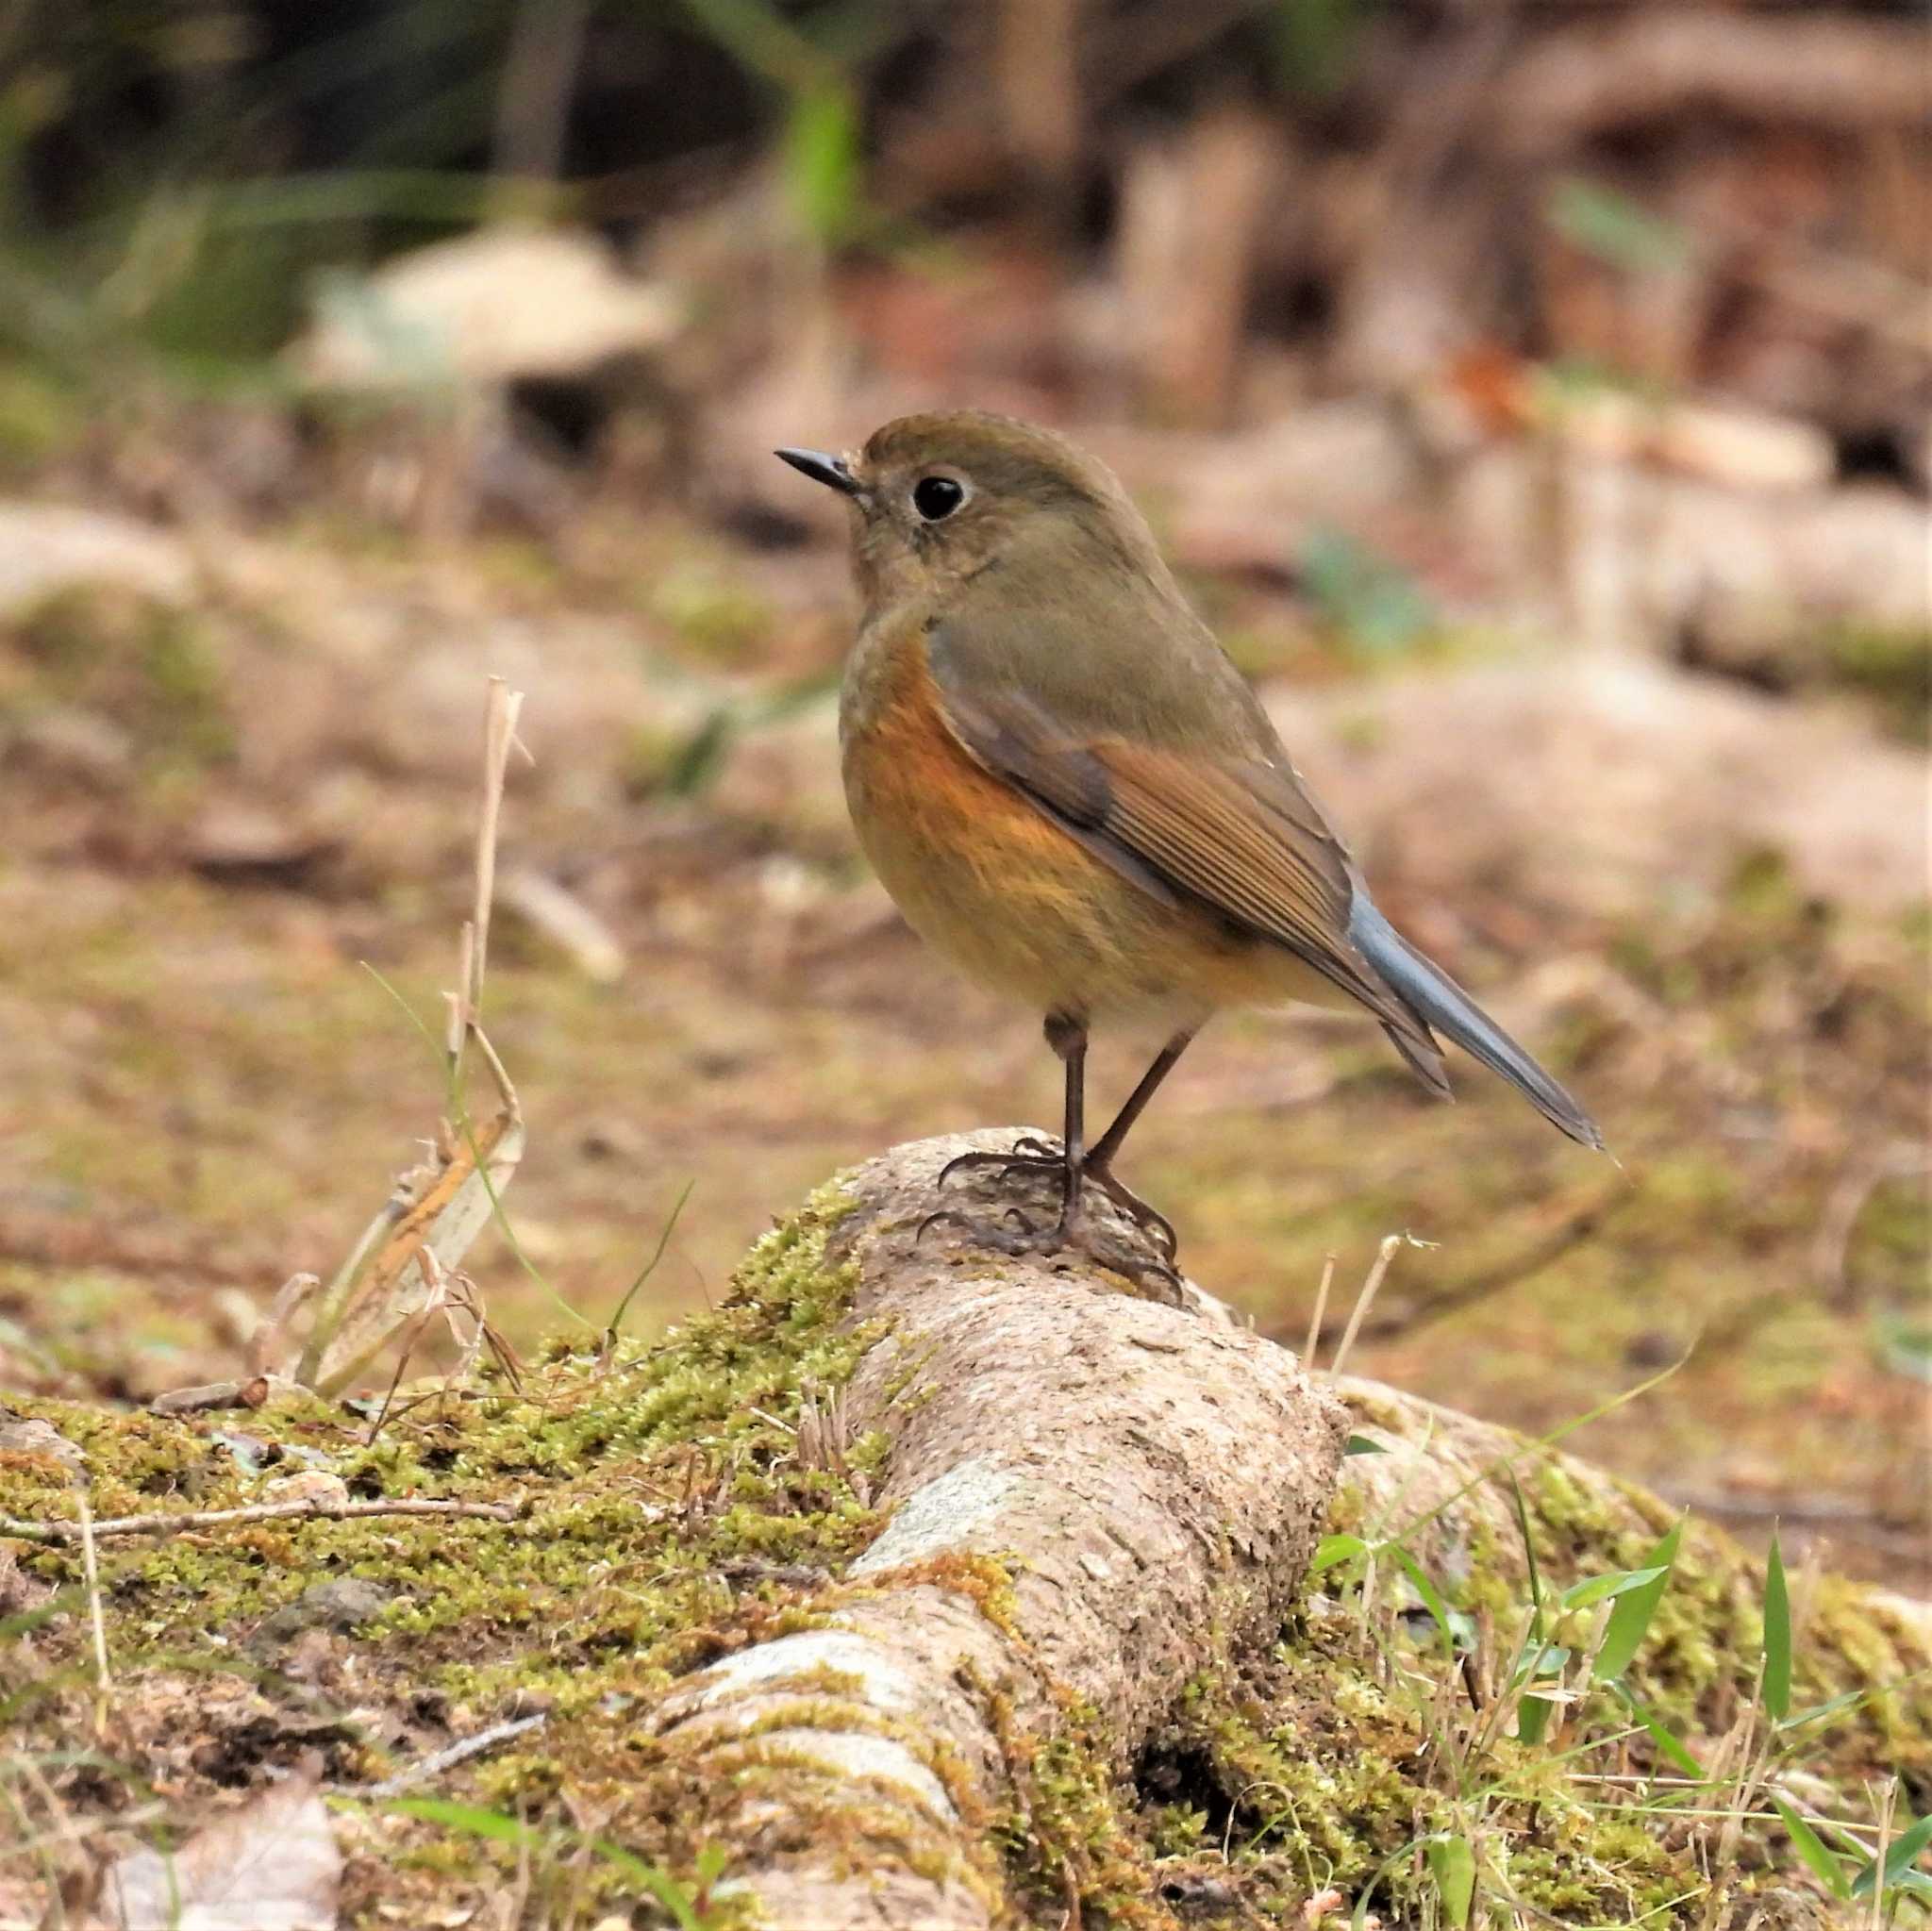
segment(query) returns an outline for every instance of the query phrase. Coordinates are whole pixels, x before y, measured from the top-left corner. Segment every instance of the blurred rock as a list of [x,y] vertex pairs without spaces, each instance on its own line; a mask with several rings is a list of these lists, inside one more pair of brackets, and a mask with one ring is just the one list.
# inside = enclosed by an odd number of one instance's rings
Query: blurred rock
[[397,1592],[360,1577],[346,1576],[310,1587],[296,1600],[273,1612],[258,1626],[250,1640],[251,1648],[271,1649],[314,1628],[346,1632],[371,1620],[397,1598]]
[[187,547],[175,537],[124,516],[61,505],[13,502],[0,504],[0,616],[19,612],[70,589],[112,585],[167,604],[184,604],[194,591],[194,562]]
[[217,799],[205,807],[189,829],[184,851],[189,864],[204,876],[222,883],[298,886],[308,882],[318,866],[341,848],[336,839],[318,835],[276,810],[231,799]]
[[132,769],[135,749],[130,734],[114,721],[90,708],[58,704],[34,711],[20,720],[9,732],[6,752],[49,774],[104,790],[117,788]]
[[1352,840],[1373,879],[1396,879],[1419,902],[1452,907],[1473,878],[1506,879],[1511,901],[1537,902],[1605,919],[1645,913],[1666,890],[1675,898],[1722,892],[1742,857],[1768,848],[1783,855],[1801,889],[1828,902],[1888,914],[1924,902],[1928,835],[1923,758],[1875,740],[1858,717],[1690,676],[1649,658],[1583,651],[1507,660],[1341,691],[1264,693],[1299,766]]
[[485,229],[400,257],[365,276],[336,275],[323,283],[315,324],[288,353],[300,378],[318,386],[390,390],[463,383],[490,386],[522,378],[577,375],[616,358],[647,352],[669,343],[681,325],[681,306],[664,288],[624,275],[605,244],[587,233],[504,226]]

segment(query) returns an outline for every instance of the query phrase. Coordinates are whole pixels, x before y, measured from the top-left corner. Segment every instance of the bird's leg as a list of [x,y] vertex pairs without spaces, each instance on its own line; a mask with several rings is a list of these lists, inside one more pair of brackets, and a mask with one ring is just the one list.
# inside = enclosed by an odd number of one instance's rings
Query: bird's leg
[[[1085,1021],[1064,1013],[1052,1013],[1045,1022],[1045,1039],[1064,1066],[1063,1140],[1058,1149],[1028,1137],[1008,1154],[976,1151],[955,1158],[941,1172],[941,1184],[958,1170],[994,1170],[1002,1178],[1013,1173],[1056,1174],[1062,1185],[1061,1212],[1052,1227],[1036,1228],[1017,1207],[1008,1209],[1008,1225],[988,1225],[954,1209],[928,1215],[919,1233],[940,1223],[957,1225],[972,1239],[1009,1254],[1075,1249],[1110,1270],[1137,1279],[1151,1278],[1171,1293],[1179,1279],[1171,1264],[1175,1237],[1170,1224],[1112,1176],[1101,1154],[1109,1157],[1187,1042],[1187,1035],[1174,1040],[1141,1083],[1100,1145],[1090,1153],[1085,1144],[1084,1075],[1088,1036]],[[1091,1178],[1117,1204],[1158,1250],[1155,1256],[1124,1249],[1091,1222],[1085,1208],[1085,1184]]]
[[1112,1175],[1111,1164],[1126,1136],[1157,1090],[1190,1044],[1197,1028],[1191,1027],[1175,1034],[1161,1050],[1122,1107],[1112,1124],[1086,1156],[1083,1175],[1094,1182],[1143,1230],[1162,1244],[1171,1262],[1177,1252],[1177,1237],[1171,1222]]
[[[1003,1177],[1015,1174],[1050,1174],[1063,1176],[1068,1166],[1066,1150],[1032,1134],[1018,1139],[1009,1152],[974,1151],[955,1157],[941,1170],[938,1179],[941,1189],[958,1173],[993,1171]],[[1080,1110],[1086,1036],[1085,1022],[1064,1013],[1049,1013],[1042,1027],[1049,1045],[1067,1067],[1069,1118],[1076,1118]]]
[[1061,1014],[1049,1014],[1044,1026],[1047,1042],[1063,1062],[1065,1076],[1062,1148],[1064,1188],[1059,1230],[1066,1233],[1079,1219],[1082,1185],[1085,1174],[1084,1072],[1088,1035],[1085,1023]]

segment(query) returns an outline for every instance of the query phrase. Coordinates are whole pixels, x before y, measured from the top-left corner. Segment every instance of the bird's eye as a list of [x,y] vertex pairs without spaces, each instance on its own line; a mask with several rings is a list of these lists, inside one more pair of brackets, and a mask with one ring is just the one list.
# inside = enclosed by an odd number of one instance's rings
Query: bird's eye
[[959,508],[965,497],[964,486],[952,478],[941,475],[926,475],[916,483],[911,493],[912,505],[924,521],[935,522],[944,519]]

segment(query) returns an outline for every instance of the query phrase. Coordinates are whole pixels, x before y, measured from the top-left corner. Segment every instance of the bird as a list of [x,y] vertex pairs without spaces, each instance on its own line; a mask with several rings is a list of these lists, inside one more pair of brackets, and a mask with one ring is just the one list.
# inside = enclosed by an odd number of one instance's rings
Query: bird
[[[1224,1008],[1297,1002],[1366,1011],[1429,1092],[1451,1098],[1439,1034],[1507,1081],[1557,1130],[1597,1151],[1603,1135],[1576,1100],[1378,909],[1360,869],[1303,779],[1249,683],[1185,598],[1142,516],[1112,471],[1054,431],[1008,416],[960,409],[900,416],[850,453],[780,447],[777,458],[846,500],[862,619],[842,673],[839,723],[843,788],[861,849],[911,928],[973,979],[1043,1014],[1044,1040],[1064,1069],[1063,1131],[1058,1145],[1029,1135],[1006,1153],[973,1152],[943,1170],[972,1166],[1051,1174],[1060,1193],[1058,1219],[1036,1226],[1016,1207],[997,1224],[936,1212],[1008,1251],[1080,1251],[1118,1267],[1119,1252],[1091,1211],[1094,1191],[1111,1198],[1150,1244],[1156,1271],[1176,1280],[1174,1225],[1119,1179],[1114,1167],[1127,1135],[1206,1021]],[[1154,1018],[1166,1041],[1107,1130],[1088,1140],[1084,1067],[1092,1028]]]

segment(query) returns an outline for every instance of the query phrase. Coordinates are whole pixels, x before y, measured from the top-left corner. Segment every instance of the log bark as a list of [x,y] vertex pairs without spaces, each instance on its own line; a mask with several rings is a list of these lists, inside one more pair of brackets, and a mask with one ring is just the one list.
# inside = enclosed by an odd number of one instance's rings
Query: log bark
[[[1347,1414],[1281,1347],[1259,1338],[1191,1286],[1162,1306],[1091,1262],[986,1252],[942,1224],[920,1237],[944,1163],[961,1152],[1010,1146],[1010,1130],[915,1143],[861,1168],[840,1246],[859,1272],[853,1319],[878,1331],[844,1400],[844,1428],[889,1437],[891,1523],[851,1574],[856,1586],[830,1622],[745,1650],[691,1680],[657,1714],[656,1734],[688,1752],[695,1774],[735,1780],[746,1861],[736,1873],[774,1927],[984,1927],[999,1911],[999,1877],[987,1821],[1024,1806],[1011,1769],[1015,1752],[1053,1734],[1074,1713],[1126,1761],[1205,1665],[1278,1629],[1306,1568],[1341,1465]],[[963,1180],[947,1189],[947,1203],[997,1218],[1001,1204]]]
[[[1482,1580],[1514,1605],[1530,1600],[1523,1524],[1534,1523],[1545,1588],[1637,1565],[1676,1518],[1662,1501],[1545,1446],[1370,1382],[1317,1377],[1191,1284],[1158,1301],[1096,1263],[1069,1257],[1008,1256],[928,1219],[939,1200],[997,1224],[1013,1189],[938,1184],[950,1158],[1013,1144],[1012,1128],[904,1145],[860,1168],[826,1258],[858,1271],[850,1319],[869,1345],[844,1395],[808,1404],[797,1451],[807,1465],[850,1453],[870,1430],[887,1438],[886,1526],[836,1589],[777,1633],[677,1683],[648,1717],[647,1748],[707,1795],[707,1841],[730,1846],[727,1882],[772,1931],[980,1931],[998,1923],[1078,1924],[1082,1880],[1065,1862],[1066,1898],[1009,1891],[1008,1848],[1065,1830],[1069,1763],[1125,1787],[1147,1759],[1198,1733],[1200,1687],[1218,1683],[1266,1710],[1266,1733],[1322,1787],[1334,1766],[1387,1751],[1395,1809],[1407,1821],[1419,1735],[1400,1723],[1374,1739],[1338,1697],[1378,1697],[1375,1673],[1322,1675],[1338,1622],[1405,1615],[1400,1590],[1341,1600],[1330,1581],[1301,1587],[1323,1529],[1357,1535],[1364,1552],[1396,1536],[1424,1573]],[[1750,1697],[1724,1658],[1757,1648],[1764,1584],[1755,1566],[1719,1532],[1689,1523],[1674,1573],[1677,1599],[1653,1637],[1658,1682],[1696,1699],[1697,1721],[1731,1725]],[[1807,1695],[1857,1688],[1902,1699],[1932,1663],[1924,1607],[1826,1578],[1804,1594]],[[1916,1691],[1842,1742],[1830,1767],[1844,1787],[1924,1761],[1925,1697]],[[1510,1645],[1486,1636],[1464,1661],[1463,1682],[1488,1709],[1502,1697]],[[1753,1892],[1754,1923],[1812,1923],[1801,1895]],[[1135,1232],[1110,1213],[1107,1238],[1131,1249]],[[1352,1428],[1380,1452],[1342,1458]],[[1289,1643],[1312,1672],[1290,1689]],[[1226,1863],[1214,1865],[1215,1896],[1235,1896]],[[1367,1828],[1342,1802],[1336,1828]]]

